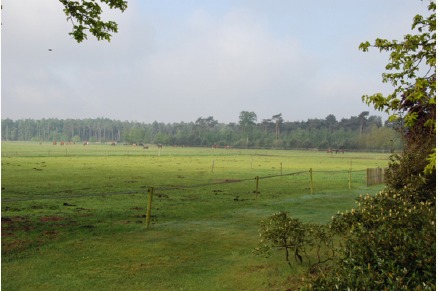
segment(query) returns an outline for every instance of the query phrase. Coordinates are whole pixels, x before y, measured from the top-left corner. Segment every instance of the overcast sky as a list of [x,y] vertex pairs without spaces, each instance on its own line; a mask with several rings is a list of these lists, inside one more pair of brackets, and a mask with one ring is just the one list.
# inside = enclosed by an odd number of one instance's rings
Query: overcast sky
[[2,118],[105,118],[144,122],[189,122],[201,117],[212,116],[221,123],[238,122],[240,111],[255,111],[259,121],[281,113],[285,121],[294,121],[321,118],[333,113],[338,119],[356,116],[365,110],[386,117],[361,102],[361,95],[379,92],[388,93],[392,87],[381,83],[381,76],[389,56],[372,49],[367,53],[359,51],[358,46],[363,41],[372,41],[377,38],[400,39],[410,31],[413,15],[427,11],[427,3],[419,0],[324,0],[302,1],[290,0],[264,1],[260,0],[224,1],[128,0],[128,11],[109,11],[103,18],[115,20],[119,25],[119,33],[114,34],[111,42],[97,41],[90,34],[87,41],[79,44],[68,35],[72,28],[62,11],[63,7],[57,0],[3,0],[1,36],[1,110]]

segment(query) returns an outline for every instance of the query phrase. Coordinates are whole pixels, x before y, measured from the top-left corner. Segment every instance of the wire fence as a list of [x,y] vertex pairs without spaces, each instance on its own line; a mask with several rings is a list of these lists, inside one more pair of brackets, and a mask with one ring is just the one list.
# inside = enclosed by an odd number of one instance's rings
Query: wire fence
[[[115,147],[106,144],[96,143],[98,144],[87,145],[75,144],[77,145],[51,146],[45,143],[38,148],[28,149],[24,147],[17,150],[1,150],[1,157],[68,157],[91,156],[95,157],[124,156],[155,156],[169,151],[169,149],[173,149],[177,147],[170,147],[160,148],[155,145],[143,146],[119,145]],[[341,156],[344,152],[349,153],[363,152],[383,154],[389,152],[385,150],[367,150],[351,149],[345,150],[341,153],[328,152],[325,150],[309,148],[296,148],[295,150],[316,153],[314,152],[326,153],[331,156]],[[232,153],[249,150],[272,150],[272,148],[245,148],[234,147],[230,148],[217,148],[213,150],[217,151],[234,152]],[[197,147],[197,155],[208,154],[210,152],[202,152],[213,149],[210,147]],[[179,147],[180,153],[178,154],[184,155],[184,149],[194,149],[189,147]],[[172,156],[178,153],[172,152]],[[285,149],[277,149],[280,150],[287,150]]]
[[[346,190],[351,190],[358,186],[368,186],[384,183],[384,170],[375,169],[332,171],[320,171],[310,168],[309,170],[280,174],[264,176],[257,176],[249,178],[235,179],[226,179],[218,181],[192,184],[188,185],[168,186],[144,185],[138,190],[120,191],[96,193],[70,193],[67,195],[41,195],[17,197],[2,197],[2,203],[54,199],[64,199],[120,195],[144,194],[152,189],[156,191],[174,191],[230,184],[254,182],[247,189],[253,189],[252,193],[260,194],[259,188],[262,184],[261,180],[270,179],[277,179],[283,177],[288,178],[287,182],[293,186],[294,191],[298,191],[311,194],[327,191]],[[14,192],[14,194],[27,194]]]

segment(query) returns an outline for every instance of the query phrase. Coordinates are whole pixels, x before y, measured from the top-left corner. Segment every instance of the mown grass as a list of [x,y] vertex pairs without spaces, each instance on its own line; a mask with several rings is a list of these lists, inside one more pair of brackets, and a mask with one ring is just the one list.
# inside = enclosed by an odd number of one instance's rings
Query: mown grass
[[[350,191],[348,169],[363,170],[369,167],[386,167],[388,154],[348,153],[341,155],[330,155],[324,152],[185,148],[144,149],[123,146],[95,145],[52,146],[48,144],[24,143],[2,143],[2,290],[266,290],[287,289],[297,285],[306,265],[295,264],[291,271],[280,251],[270,258],[254,257],[252,251],[258,244],[258,222],[277,211],[289,211],[291,215],[307,222],[327,223],[336,211],[354,208],[354,200],[360,193],[376,193],[383,185],[367,188],[364,179],[364,171],[353,172]],[[147,189],[154,187],[151,228],[145,229],[145,217],[147,205]],[[309,168],[313,169],[315,193],[310,195]],[[255,176],[266,177],[277,176],[259,180],[259,196],[255,197]]]

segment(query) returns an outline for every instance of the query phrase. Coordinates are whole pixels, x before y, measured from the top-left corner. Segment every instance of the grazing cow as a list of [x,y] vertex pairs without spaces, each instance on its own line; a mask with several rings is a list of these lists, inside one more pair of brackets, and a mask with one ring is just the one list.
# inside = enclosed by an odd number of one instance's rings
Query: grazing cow
[[52,145],[57,145],[57,143],[58,142],[54,141],[53,140]]
[[147,145],[143,145],[143,149],[148,149],[148,146]]
[[116,144],[117,143],[113,142],[112,141],[111,146],[116,146]]
[[163,145],[161,144],[157,144],[158,148],[162,149],[163,147]]
[[83,143],[83,146],[87,146],[89,143],[90,142],[86,141]]
[[61,141],[60,144],[62,146],[64,146],[64,141]]

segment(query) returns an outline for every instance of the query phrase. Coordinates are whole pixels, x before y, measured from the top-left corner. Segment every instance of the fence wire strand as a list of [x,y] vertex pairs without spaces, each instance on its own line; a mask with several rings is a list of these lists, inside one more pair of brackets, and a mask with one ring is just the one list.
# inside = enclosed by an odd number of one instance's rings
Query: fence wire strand
[[[142,186],[142,188],[147,188],[144,190],[126,191],[114,192],[110,192],[87,194],[77,194],[57,196],[46,196],[11,198],[1,198],[2,203],[27,201],[44,200],[71,199],[69,198],[95,197],[102,196],[127,195],[138,194],[144,194],[153,186],[147,185]],[[258,178],[259,180],[263,179],[278,178],[278,177],[291,176],[309,173],[308,169],[307,171],[301,171],[289,173],[274,175],[262,176],[258,176],[253,178],[235,179],[226,179],[222,181],[216,182],[203,183],[190,185],[173,186],[165,187],[166,186],[158,187],[154,187],[155,190],[161,191],[166,190],[164,191],[180,190],[197,188],[210,186],[214,185],[229,184],[238,183],[256,180]],[[357,170],[353,171],[349,170],[342,170],[338,171],[313,171],[313,173],[330,173],[334,174],[339,173],[362,172],[366,172],[366,170]]]

